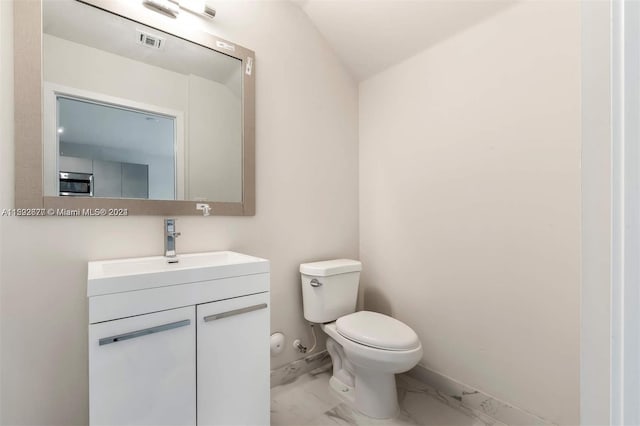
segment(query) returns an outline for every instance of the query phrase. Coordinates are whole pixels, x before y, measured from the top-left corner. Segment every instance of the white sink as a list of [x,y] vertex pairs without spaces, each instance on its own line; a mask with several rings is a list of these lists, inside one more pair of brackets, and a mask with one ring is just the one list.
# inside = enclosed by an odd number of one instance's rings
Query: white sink
[[178,263],[169,263],[167,258],[163,256],[88,262],[88,278],[87,293],[89,297],[154,288],[221,279],[269,272],[269,262],[264,259],[229,251],[186,254],[177,256]]

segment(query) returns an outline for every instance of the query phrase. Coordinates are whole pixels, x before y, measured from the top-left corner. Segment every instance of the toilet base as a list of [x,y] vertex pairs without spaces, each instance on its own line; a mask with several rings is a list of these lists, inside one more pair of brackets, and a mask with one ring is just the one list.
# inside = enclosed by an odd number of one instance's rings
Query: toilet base
[[329,382],[330,387],[336,396],[349,405],[368,417],[379,419],[387,419],[395,417],[399,410],[395,380],[395,375],[381,374],[376,374],[374,377],[370,376],[365,379],[358,377],[356,379],[356,388],[347,385],[334,376],[332,376]]
[[328,384],[338,397],[366,416],[378,419],[389,419],[395,417],[398,412],[398,395],[396,389],[396,378],[395,373],[385,372],[378,370],[355,365],[347,358],[343,347],[330,336],[327,340],[327,349],[333,363],[333,374]]
[[345,384],[333,375],[329,382],[330,387],[336,396],[351,406],[355,406],[355,389],[352,387]]
[[386,419],[395,417],[398,413],[399,409],[395,377],[395,373],[384,373],[368,370],[361,370],[356,366],[355,403],[355,407],[364,414],[370,417],[380,419]]

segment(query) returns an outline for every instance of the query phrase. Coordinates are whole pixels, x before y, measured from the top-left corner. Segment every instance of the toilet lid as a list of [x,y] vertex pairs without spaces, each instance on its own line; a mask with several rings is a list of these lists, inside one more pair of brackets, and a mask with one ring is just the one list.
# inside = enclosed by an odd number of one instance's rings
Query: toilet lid
[[419,339],[415,332],[407,325],[391,317],[378,313],[367,311],[361,311],[341,317],[336,321],[336,328],[339,334],[353,341],[376,348],[388,350],[406,350],[413,349],[419,346]]

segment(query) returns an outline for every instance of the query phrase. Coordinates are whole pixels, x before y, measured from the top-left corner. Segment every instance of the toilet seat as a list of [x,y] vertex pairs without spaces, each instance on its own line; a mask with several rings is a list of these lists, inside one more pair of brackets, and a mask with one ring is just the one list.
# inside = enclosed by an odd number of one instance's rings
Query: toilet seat
[[339,318],[336,322],[336,331],[345,338],[354,342],[374,348],[383,350],[394,351],[405,351],[414,349],[420,346],[420,342],[416,333],[407,325],[389,316],[374,312],[366,311],[359,311]]

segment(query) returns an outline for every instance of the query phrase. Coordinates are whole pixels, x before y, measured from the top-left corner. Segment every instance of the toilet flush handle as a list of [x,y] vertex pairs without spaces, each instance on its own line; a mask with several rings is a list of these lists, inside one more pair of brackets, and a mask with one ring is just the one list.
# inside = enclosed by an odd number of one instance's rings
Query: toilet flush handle
[[320,282],[315,278],[310,281],[310,285],[313,287],[319,287],[323,284]]

